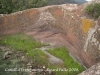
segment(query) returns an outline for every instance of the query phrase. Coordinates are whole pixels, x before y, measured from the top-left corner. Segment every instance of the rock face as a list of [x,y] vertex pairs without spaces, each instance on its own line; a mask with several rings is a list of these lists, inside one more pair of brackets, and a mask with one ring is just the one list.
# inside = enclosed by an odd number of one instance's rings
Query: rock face
[[100,63],[99,63],[95,65],[94,65],[90,68],[80,74],[77,75],[100,75]]
[[1,14],[0,17],[0,35],[15,33],[20,32],[24,32],[28,35],[32,35],[35,39],[40,41],[44,43],[49,43],[49,44],[54,46],[55,45],[61,45],[66,46],[73,57],[79,62],[87,68],[91,66],[96,63],[100,62],[100,25],[98,25],[97,21],[94,21],[91,19],[86,18],[85,13],[84,15],[84,10],[85,4],[78,6],[80,5],[74,4],[65,4],[61,5],[57,5],[44,7],[40,8],[30,9],[22,11],[21,11],[7,15]]

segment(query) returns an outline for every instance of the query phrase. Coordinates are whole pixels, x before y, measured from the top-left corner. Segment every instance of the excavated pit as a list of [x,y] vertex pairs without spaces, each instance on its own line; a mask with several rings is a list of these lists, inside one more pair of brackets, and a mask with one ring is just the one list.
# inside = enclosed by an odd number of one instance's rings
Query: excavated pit
[[12,34],[22,32],[26,33],[25,34],[33,36],[37,41],[41,41],[42,43],[46,43],[51,45],[52,46],[64,46],[68,49],[70,53],[74,58],[76,60],[87,68],[88,68],[95,64],[96,63],[100,62],[100,32],[97,30],[100,30],[100,26],[94,21],[90,19],[87,19],[84,15],[84,9],[85,5],[82,5],[80,6],[76,4],[65,4],[61,5],[58,5],[48,6],[40,8],[30,9],[22,11],[21,11],[7,15],[1,14],[0,17],[0,36],[7,34]]

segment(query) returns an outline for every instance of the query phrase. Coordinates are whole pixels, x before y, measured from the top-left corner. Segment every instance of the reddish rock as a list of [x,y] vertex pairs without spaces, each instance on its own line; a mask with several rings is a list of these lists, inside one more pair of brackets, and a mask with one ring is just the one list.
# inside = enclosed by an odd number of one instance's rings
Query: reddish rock
[[[93,58],[93,59],[91,63],[91,56],[97,52],[92,52],[92,50],[98,50],[98,47],[94,48],[91,43],[90,40],[92,38],[92,34],[95,33],[96,30],[94,30],[97,27],[93,28],[93,33],[92,31],[90,34],[90,35],[88,33],[84,34],[83,33],[81,19],[85,17],[86,18],[85,14],[84,13],[84,9],[85,5],[79,5],[79,6],[71,4],[65,4],[63,5],[57,5],[44,7],[32,9],[30,9],[18,12],[7,15],[1,15],[0,18],[0,35],[7,34],[22,32],[24,32],[31,35],[32,36],[36,39],[39,40],[44,43],[49,43],[51,45],[62,46],[66,46],[70,53],[74,56],[76,60],[83,64],[85,65],[83,66],[89,67],[94,64],[94,62],[93,60],[95,60],[98,58]],[[84,46],[86,43],[87,51],[91,50],[92,53],[90,54],[86,52],[84,52]],[[98,19],[98,23],[100,26],[100,19]],[[87,41],[88,34],[90,36],[89,38]],[[87,24],[87,22],[83,23],[86,24]],[[99,60],[100,58],[100,57],[96,56],[98,57]],[[99,36],[98,38],[100,38]]]

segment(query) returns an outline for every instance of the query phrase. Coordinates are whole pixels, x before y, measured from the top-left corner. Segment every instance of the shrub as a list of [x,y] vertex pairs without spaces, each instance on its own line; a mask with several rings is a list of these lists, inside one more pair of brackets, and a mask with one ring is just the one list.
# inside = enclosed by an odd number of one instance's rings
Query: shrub
[[90,15],[94,18],[98,18],[100,15],[100,3],[91,3],[87,5],[85,9],[86,13]]

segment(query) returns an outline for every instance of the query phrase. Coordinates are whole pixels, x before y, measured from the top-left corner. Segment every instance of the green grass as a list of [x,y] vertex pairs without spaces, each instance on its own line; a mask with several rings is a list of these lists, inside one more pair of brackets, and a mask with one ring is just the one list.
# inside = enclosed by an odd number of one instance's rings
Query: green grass
[[20,34],[10,35],[8,35],[2,36],[2,40],[0,40],[0,44],[5,45],[11,46],[15,48],[17,50],[21,50],[25,51],[34,49],[35,48],[39,48],[43,46],[45,46],[45,45],[40,43],[40,42],[35,41],[33,38],[26,35],[22,33],[18,33]]
[[41,50],[35,48],[39,48],[43,46],[47,46],[46,45],[36,41],[31,37],[26,35],[22,33],[18,33],[20,34],[7,35],[0,37],[3,39],[0,40],[0,44],[3,45],[9,46],[13,48],[14,48],[15,51],[19,51],[19,50],[23,52],[28,56],[34,60],[38,62],[36,63],[41,62],[42,64],[46,63],[47,59],[48,56],[41,51]]
[[38,48],[41,48],[43,46],[48,46],[46,45],[36,41],[30,36],[28,36],[22,33],[18,33],[20,34],[6,35],[1,37],[0,41],[0,45],[4,45],[14,48],[15,52],[20,51],[21,51],[27,56],[31,59],[32,59],[35,64],[36,65],[41,64],[39,65],[44,65],[48,68],[53,69],[61,68],[65,68],[69,70],[74,68],[78,68],[79,71],[75,71],[71,70],[73,71],[68,71],[64,72],[63,70],[63,72],[59,71],[53,72],[56,73],[52,75],[76,75],[84,70],[84,68],[76,62],[69,56],[69,53],[65,47],[55,48],[51,50],[47,50],[48,52],[57,57],[63,60],[64,64],[54,65],[56,64],[51,64],[47,61],[48,57],[47,55],[42,52],[43,51]]
[[[62,72],[65,73],[67,75],[75,75],[83,71],[84,71],[84,67],[83,66],[79,64],[75,61],[73,59],[69,54],[68,50],[64,47],[59,47],[61,48],[56,48],[49,50],[47,50],[48,52],[57,57],[63,60],[64,64],[64,67],[68,69],[73,71]],[[78,69],[78,71],[74,71],[74,70],[71,69],[74,69],[72,68],[77,69]],[[60,75],[60,74],[59,73],[59,75]]]

